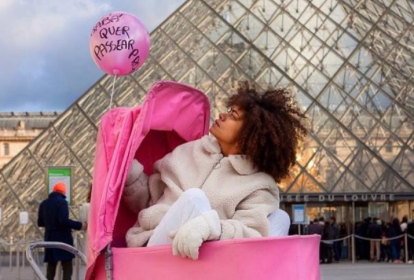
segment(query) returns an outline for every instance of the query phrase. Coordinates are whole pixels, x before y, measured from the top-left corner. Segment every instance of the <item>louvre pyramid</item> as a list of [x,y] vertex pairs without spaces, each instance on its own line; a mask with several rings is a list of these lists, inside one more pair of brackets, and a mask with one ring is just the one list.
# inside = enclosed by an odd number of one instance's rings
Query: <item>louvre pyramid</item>
[[[150,86],[158,80],[174,80],[193,85],[204,91],[210,99],[214,117],[223,109],[223,101],[232,91],[237,80],[251,80],[258,88],[287,87],[294,94],[309,117],[311,132],[298,157],[298,165],[280,189],[287,193],[412,193],[414,189],[414,89],[412,77],[414,73],[414,1],[376,0],[367,1],[345,0],[284,0],[188,0],[151,34],[151,55],[143,67],[133,75],[117,80],[116,106],[134,106],[140,104]],[[45,196],[45,168],[49,165],[73,165],[75,175],[74,204],[82,204],[92,177],[95,139],[101,116],[107,111],[110,100],[111,77],[105,75],[56,120],[52,125],[0,171],[0,205],[3,209],[3,226],[1,237],[20,232],[18,224],[18,211],[27,210],[33,223],[25,235],[36,236],[41,232],[34,225],[38,205]]]

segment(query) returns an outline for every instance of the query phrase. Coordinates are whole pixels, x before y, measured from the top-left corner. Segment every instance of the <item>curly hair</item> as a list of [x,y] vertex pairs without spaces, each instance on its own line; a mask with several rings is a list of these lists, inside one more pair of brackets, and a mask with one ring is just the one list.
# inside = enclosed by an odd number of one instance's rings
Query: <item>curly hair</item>
[[273,89],[263,92],[257,92],[255,88],[246,81],[239,83],[237,93],[229,98],[226,105],[230,108],[232,106],[236,106],[244,112],[243,117],[243,125],[237,139],[240,153],[246,155],[257,169],[270,175],[274,178],[277,183],[289,175],[290,168],[295,164],[297,148],[307,135],[308,131],[305,125],[304,121],[306,117],[299,109],[296,102],[285,89]]

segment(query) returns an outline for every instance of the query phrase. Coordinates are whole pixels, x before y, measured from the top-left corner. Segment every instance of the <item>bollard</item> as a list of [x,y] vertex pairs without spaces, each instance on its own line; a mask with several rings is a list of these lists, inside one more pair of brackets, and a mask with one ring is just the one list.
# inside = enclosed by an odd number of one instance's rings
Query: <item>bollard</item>
[[21,280],[20,269],[20,251],[19,246],[16,246],[16,265],[18,276],[18,278],[16,279]]
[[[80,279],[80,261],[78,257],[76,257],[75,260],[75,279],[78,280]],[[78,236],[80,235],[76,234],[75,235],[75,249],[76,247],[79,251],[79,240]]]
[[[35,251],[35,256],[34,258],[37,264],[40,266],[39,255],[38,250]],[[35,271],[32,269],[33,276],[33,280],[38,280],[38,276],[37,278]]]
[[23,244],[22,250],[23,248],[22,253],[22,267],[24,270],[25,266],[25,254],[24,247],[25,247]]
[[3,279],[2,276],[2,264],[3,266],[2,259],[2,252],[1,248],[3,247],[0,247],[0,280]]
[[13,246],[12,248],[13,244],[13,237],[10,237],[9,258],[9,268],[10,272],[13,271],[12,266],[12,256]]
[[405,249],[404,247],[405,255],[405,263],[408,263],[408,236],[406,232],[404,235],[404,245]]
[[355,262],[355,236],[353,233],[351,238],[352,238],[351,244],[352,242],[352,250],[351,255],[352,253],[352,264],[356,263]]

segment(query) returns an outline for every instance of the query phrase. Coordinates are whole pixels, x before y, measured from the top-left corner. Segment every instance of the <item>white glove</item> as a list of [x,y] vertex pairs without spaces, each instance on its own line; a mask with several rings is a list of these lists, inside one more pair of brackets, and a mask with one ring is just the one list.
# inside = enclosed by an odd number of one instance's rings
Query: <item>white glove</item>
[[173,243],[172,247],[173,251],[173,255],[176,256],[179,254],[183,257],[187,257],[197,261],[199,253],[199,248],[204,241],[211,240],[216,240],[220,238],[221,230],[221,226],[219,216],[215,210],[210,211],[206,212],[182,225],[177,231],[170,232],[170,237],[173,238]]

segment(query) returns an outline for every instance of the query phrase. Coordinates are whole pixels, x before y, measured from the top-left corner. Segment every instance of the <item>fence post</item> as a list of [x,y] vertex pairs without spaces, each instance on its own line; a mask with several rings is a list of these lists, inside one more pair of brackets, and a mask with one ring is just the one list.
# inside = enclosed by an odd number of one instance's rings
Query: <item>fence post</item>
[[16,261],[16,265],[18,276],[18,280],[21,280],[20,269],[20,248],[19,248],[20,246],[16,244],[16,257],[17,257]]
[[352,252],[351,250],[352,258],[352,264],[356,263],[355,262],[355,246],[356,248],[355,243],[355,236],[356,235],[352,234],[352,243],[351,241],[352,245]]
[[[38,252],[36,249],[34,260],[35,259],[36,262],[39,266],[39,261]],[[32,269],[31,268],[33,275],[33,280],[37,280],[38,279],[34,270]],[[29,266],[30,268],[30,263]]]
[[3,261],[2,254],[2,250],[3,252],[2,248],[3,248],[0,243],[0,280],[2,279],[2,268],[3,264],[2,259]]
[[408,263],[408,236],[406,232],[404,235],[404,245],[405,249],[404,247],[405,257],[405,263]]
[[9,270],[12,271],[12,258],[13,242],[13,237],[10,237],[10,241],[9,254]]
[[[77,256],[75,259],[75,279],[78,280],[80,279],[80,266],[79,259]],[[79,246],[79,236],[77,232],[75,235],[75,240],[74,245],[75,243],[75,248],[80,249]]]

